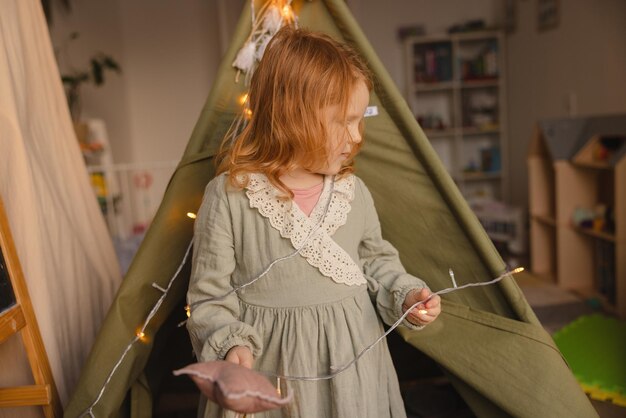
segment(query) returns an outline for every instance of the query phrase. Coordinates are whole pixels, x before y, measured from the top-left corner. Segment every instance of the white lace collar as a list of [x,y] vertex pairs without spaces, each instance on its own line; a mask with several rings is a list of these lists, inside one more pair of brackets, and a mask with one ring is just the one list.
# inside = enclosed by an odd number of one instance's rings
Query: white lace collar
[[[324,180],[324,186],[318,202],[308,218],[296,203],[280,198],[281,192],[273,186],[266,176],[257,173],[250,174],[246,194],[249,199],[251,208],[256,208],[262,216],[268,219],[272,227],[279,231],[282,237],[289,239],[295,249],[301,248],[300,253],[311,265],[315,267],[325,276],[338,283],[349,285],[358,285],[367,283],[360,267],[331,237],[338,228],[346,223],[347,216],[351,209],[351,202],[354,197],[355,182],[353,174],[335,181],[332,176],[326,176]],[[321,227],[315,227],[324,218]],[[313,236],[307,239],[313,231]]]

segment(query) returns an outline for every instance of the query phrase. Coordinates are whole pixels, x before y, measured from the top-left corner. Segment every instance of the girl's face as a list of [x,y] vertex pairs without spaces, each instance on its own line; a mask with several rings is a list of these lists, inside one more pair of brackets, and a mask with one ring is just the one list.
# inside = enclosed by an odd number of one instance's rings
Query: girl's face
[[328,160],[325,168],[319,172],[319,174],[332,175],[337,174],[341,169],[343,164],[351,155],[352,147],[356,144],[360,143],[362,139],[359,130],[359,126],[364,116],[369,100],[369,90],[364,81],[358,80],[353,89],[348,104],[345,120],[339,105],[332,105],[325,108],[322,112],[326,129],[328,134]]

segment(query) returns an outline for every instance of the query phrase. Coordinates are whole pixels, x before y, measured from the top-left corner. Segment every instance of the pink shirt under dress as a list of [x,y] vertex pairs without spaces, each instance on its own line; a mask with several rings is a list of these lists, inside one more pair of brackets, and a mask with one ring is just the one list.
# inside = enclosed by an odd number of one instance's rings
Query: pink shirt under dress
[[301,189],[291,189],[294,195],[293,200],[304,213],[309,217],[311,213],[318,201],[324,186],[324,181],[316,185],[309,188]]

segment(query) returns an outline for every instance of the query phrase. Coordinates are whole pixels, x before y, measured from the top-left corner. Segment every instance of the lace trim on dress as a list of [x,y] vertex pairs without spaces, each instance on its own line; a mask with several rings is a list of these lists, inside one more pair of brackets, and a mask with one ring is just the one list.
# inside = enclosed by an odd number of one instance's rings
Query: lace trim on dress
[[337,283],[349,285],[359,285],[367,283],[360,267],[345,250],[338,245],[331,237],[338,228],[346,223],[348,214],[351,209],[350,203],[354,197],[354,176],[350,175],[334,182],[333,186],[332,176],[325,176],[324,187],[317,204],[308,218],[296,204],[288,200],[280,197],[280,193],[264,175],[258,173],[250,174],[246,192],[251,208],[256,208],[262,216],[268,219],[272,227],[279,231],[282,237],[289,239],[295,249],[302,247],[308,236],[323,216],[328,203],[328,210],[322,224],[308,240],[300,252],[310,265],[317,268],[323,275],[330,278]]

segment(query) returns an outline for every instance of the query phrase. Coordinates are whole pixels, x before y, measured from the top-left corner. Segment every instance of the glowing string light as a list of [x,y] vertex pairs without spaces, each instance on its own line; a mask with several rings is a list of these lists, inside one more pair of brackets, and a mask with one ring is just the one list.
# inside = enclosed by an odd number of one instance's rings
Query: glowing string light
[[187,212],[186,216],[187,214],[187,218],[188,217],[192,219],[196,219],[196,215],[197,216],[195,213],[191,212]]
[[282,7],[281,12],[282,17],[287,21],[292,21],[294,18],[294,14],[293,10],[289,4],[287,4]]

